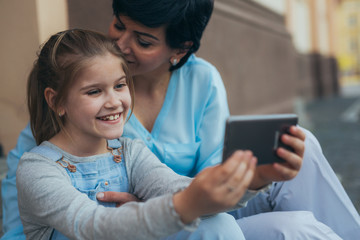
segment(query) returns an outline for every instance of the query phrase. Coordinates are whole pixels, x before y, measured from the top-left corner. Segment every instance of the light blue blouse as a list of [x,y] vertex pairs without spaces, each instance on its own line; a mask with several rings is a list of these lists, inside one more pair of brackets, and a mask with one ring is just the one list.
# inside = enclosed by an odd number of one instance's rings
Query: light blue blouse
[[185,65],[172,73],[164,103],[151,132],[147,131],[133,114],[125,127],[123,137],[138,138],[142,139],[161,161],[166,164],[176,172],[182,175],[193,176],[206,167],[219,163],[221,160],[225,123],[226,119],[229,115],[226,93],[222,80],[217,70],[209,63],[195,56],[191,56]]
[[[172,73],[164,103],[150,134],[133,115],[125,126],[123,137],[141,138],[145,143],[158,158],[179,174],[193,176],[206,167],[220,162],[221,158],[224,133],[225,121],[229,114],[226,93],[220,74],[211,64],[195,56],[191,56],[185,65]],[[10,151],[7,158],[8,172],[6,177],[2,181],[3,215],[3,230],[5,234],[2,239],[14,239],[17,235],[18,239],[25,239],[19,214],[17,202],[16,177],[16,171],[19,160],[23,153],[31,150],[36,144],[29,125],[20,133],[16,147]]]

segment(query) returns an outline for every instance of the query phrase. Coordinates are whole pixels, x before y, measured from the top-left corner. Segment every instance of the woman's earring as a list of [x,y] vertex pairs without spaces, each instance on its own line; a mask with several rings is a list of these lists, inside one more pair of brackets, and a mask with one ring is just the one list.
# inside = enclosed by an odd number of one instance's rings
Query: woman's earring
[[178,60],[176,58],[171,62],[172,66],[175,66],[178,62]]
[[59,110],[58,115],[60,118],[63,116],[63,113],[60,111]]

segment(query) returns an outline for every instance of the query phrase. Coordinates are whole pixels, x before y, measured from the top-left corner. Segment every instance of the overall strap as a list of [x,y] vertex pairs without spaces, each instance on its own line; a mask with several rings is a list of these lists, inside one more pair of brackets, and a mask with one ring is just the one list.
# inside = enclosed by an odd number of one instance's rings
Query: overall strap
[[107,140],[108,146],[109,147],[113,149],[117,149],[121,147],[121,143],[119,139],[114,139],[112,140]]
[[107,140],[108,147],[107,145],[108,150],[110,150],[114,160],[117,164],[118,163],[122,161],[121,151],[122,149],[121,143],[119,139],[114,139],[112,140]]
[[61,154],[57,151],[49,147],[44,145],[39,145],[41,146],[37,146],[30,151],[32,153],[36,153],[42,156],[50,159],[56,162],[57,161],[61,159],[62,159],[62,154]]
[[64,160],[62,154],[55,150],[47,146],[41,145],[34,148],[29,152],[34,153],[36,153],[42,156],[50,159],[55,162],[59,164],[63,167],[68,169],[71,172],[76,172],[76,166],[69,163],[68,161]]

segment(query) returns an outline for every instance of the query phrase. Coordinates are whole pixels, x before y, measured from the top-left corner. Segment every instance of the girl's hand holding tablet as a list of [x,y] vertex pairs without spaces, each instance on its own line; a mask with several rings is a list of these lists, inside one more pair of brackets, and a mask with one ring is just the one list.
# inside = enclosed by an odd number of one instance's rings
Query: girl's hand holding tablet
[[251,151],[236,151],[228,159],[225,163],[213,167],[209,167],[200,172],[186,189],[174,195],[173,200],[175,209],[181,217],[182,221],[185,223],[189,223],[198,217],[207,214],[224,211],[236,205],[244,194],[253,178],[257,159],[253,155]]

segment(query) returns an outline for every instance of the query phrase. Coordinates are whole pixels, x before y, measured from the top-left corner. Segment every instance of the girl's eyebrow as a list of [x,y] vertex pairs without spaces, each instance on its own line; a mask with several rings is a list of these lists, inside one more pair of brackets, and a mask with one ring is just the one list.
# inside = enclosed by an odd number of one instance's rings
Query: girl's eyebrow
[[[152,35],[148,33],[138,31],[134,31],[136,34],[144,36],[149,37],[155,40],[160,41],[158,38],[153,35]],[[123,22],[120,20],[119,16],[116,17],[116,18],[120,24],[123,24],[121,25],[125,26]]]
[[[80,91],[82,91],[86,90],[90,88],[95,88],[100,87],[104,84],[100,83],[96,83],[88,85],[87,85],[83,87],[80,88]],[[126,76],[124,75],[114,81],[114,83],[122,81],[124,78],[126,81]]]

